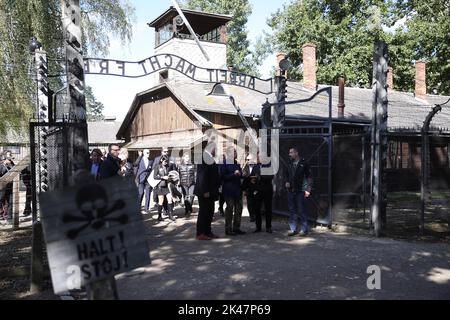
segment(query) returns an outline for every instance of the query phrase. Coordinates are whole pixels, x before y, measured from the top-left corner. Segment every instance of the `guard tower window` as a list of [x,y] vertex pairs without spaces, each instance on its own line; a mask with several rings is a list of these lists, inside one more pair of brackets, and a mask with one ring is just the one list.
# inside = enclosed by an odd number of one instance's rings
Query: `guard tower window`
[[[184,9],[182,9],[183,12],[190,25],[201,41],[205,41],[219,43],[226,43],[226,38],[227,30],[226,26],[228,22],[232,20],[232,16]],[[186,25],[179,20],[179,14],[175,8],[170,7],[167,11],[148,24],[150,27],[155,28],[156,35],[155,37],[156,47],[157,47],[169,41],[175,37],[183,39],[191,39],[193,38]]]
[[166,42],[172,39],[174,35],[173,29],[173,25],[171,24],[167,24],[159,29],[158,31],[159,35],[159,39],[157,39],[157,43],[156,44],[157,46]]
[[202,40],[214,42],[220,42],[221,36],[219,29],[220,28],[217,28],[209,32],[203,36],[202,35]]

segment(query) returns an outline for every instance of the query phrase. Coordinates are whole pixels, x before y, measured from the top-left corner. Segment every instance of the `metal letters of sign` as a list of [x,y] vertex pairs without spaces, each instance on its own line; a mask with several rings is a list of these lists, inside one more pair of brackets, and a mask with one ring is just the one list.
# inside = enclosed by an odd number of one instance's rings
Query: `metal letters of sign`
[[247,88],[265,94],[270,94],[274,92],[272,79],[262,79],[238,72],[219,69],[211,69],[199,67],[176,55],[170,54],[159,54],[138,62],[132,62],[106,59],[84,58],[84,68],[85,74],[102,75],[118,76],[122,77],[135,78],[143,77],[157,72],[164,71],[169,69],[177,71],[183,74],[187,77],[195,81],[203,83],[222,83]]
[[145,229],[136,200],[137,194],[136,187],[132,179],[123,179],[119,177],[98,183],[94,181],[62,191],[57,191],[46,193],[40,195],[44,233],[47,245],[47,251],[55,294],[74,289],[74,283],[81,286],[150,264],[149,250],[145,235]]

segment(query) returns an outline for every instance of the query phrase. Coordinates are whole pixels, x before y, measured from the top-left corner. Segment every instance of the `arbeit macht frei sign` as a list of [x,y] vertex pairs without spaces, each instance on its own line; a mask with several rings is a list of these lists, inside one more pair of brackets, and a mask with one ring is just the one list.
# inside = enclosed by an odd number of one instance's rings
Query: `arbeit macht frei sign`
[[223,83],[242,87],[265,94],[270,94],[274,92],[274,88],[273,79],[262,79],[252,76],[234,71],[218,69],[211,69],[199,67],[176,55],[170,54],[160,54],[148,58],[138,62],[132,62],[108,59],[88,58],[84,58],[84,68],[85,74],[102,75],[107,75],[132,78],[137,78],[170,69],[177,71],[189,78],[195,81],[205,83]]

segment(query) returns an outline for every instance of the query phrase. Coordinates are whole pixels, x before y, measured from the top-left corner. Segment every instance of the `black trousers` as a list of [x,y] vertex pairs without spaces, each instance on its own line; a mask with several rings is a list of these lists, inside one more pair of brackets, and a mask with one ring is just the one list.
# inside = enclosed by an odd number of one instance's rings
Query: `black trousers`
[[253,197],[247,196],[247,207],[251,218],[255,219],[256,225],[256,229],[260,230],[262,226],[261,209],[262,204],[262,200],[258,197]]
[[215,202],[212,198],[198,197],[199,205],[199,211],[197,221],[197,236],[202,235],[208,235],[212,233],[211,226],[214,214]]
[[248,203],[248,207],[250,214],[254,214],[256,226],[257,229],[261,229],[262,225],[262,220],[261,207],[264,202],[264,205],[265,211],[264,211],[266,223],[266,229],[272,229],[272,202],[273,192],[271,186],[270,187],[262,189],[261,193],[261,197],[257,198],[247,198]]
[[24,216],[30,215],[32,212],[31,204],[32,202],[32,186],[30,185],[26,185],[26,194],[25,207],[23,213]]
[[219,193],[219,211],[220,213],[224,213],[224,211],[223,207],[225,203],[225,196],[224,198],[223,193]]
[[272,228],[272,210],[273,190],[271,184],[270,186],[263,188],[262,193],[263,201],[265,209],[266,228]]

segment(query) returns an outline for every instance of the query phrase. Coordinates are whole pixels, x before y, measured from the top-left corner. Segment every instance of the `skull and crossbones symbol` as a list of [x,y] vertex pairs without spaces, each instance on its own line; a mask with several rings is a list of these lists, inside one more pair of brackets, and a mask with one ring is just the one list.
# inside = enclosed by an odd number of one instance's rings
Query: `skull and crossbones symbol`
[[81,232],[89,227],[95,230],[99,230],[105,226],[107,222],[117,222],[123,225],[127,223],[129,219],[128,215],[124,214],[117,217],[110,217],[110,215],[117,211],[121,210],[125,208],[125,202],[122,200],[117,200],[110,209],[108,206],[108,198],[105,189],[101,186],[97,184],[90,184],[77,191],[76,198],[76,203],[81,214],[80,216],[76,216],[66,213],[63,216],[63,223],[67,224],[77,222],[85,222],[82,225],[67,232],[67,237],[72,240],[78,237]]

